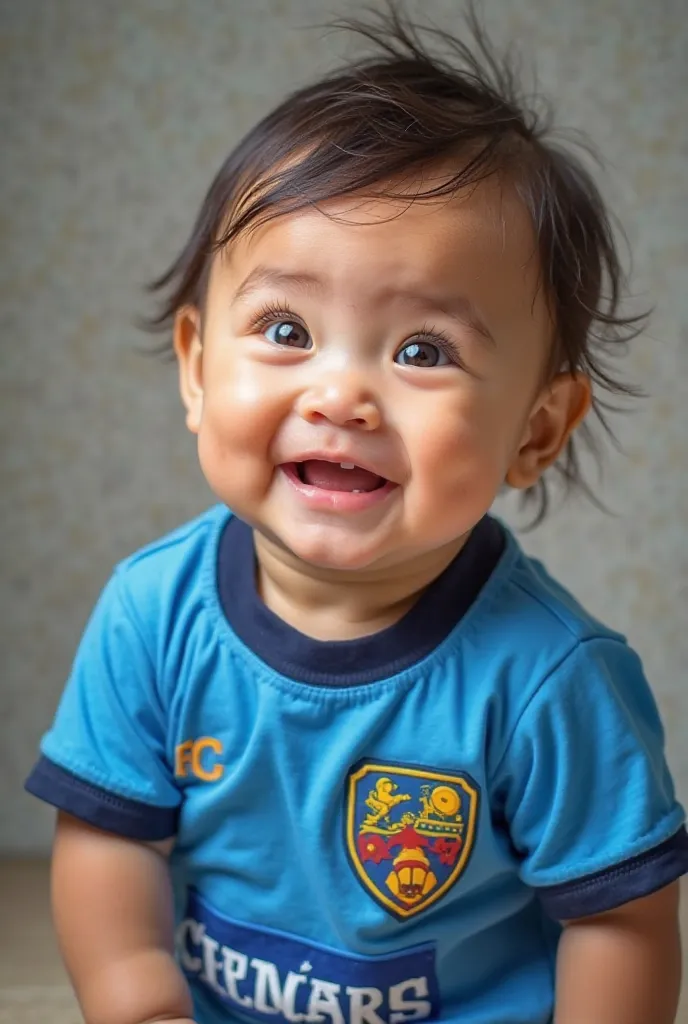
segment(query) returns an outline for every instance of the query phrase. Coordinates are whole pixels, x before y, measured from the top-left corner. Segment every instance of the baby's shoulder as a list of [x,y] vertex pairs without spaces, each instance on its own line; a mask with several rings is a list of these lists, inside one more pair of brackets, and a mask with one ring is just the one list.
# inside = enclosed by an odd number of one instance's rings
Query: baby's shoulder
[[622,737],[642,726],[657,750],[661,745],[661,727],[641,660],[623,635],[592,615],[538,560],[528,557],[511,537],[501,566],[495,571],[494,591],[475,616],[470,645],[472,656],[462,662],[470,665],[479,695],[475,702],[476,716],[488,719],[490,742],[488,756],[492,770],[514,771],[519,755],[527,767],[534,743],[542,753],[556,747],[595,750],[596,737],[614,729]]
[[558,651],[574,647],[591,639],[602,638],[624,642],[624,637],[587,609],[545,566],[539,559],[528,554],[508,527],[500,521],[505,543],[502,556],[492,572],[469,617],[475,631],[494,639],[495,633],[503,637],[505,647],[521,651],[533,645]]
[[624,636],[590,613],[571,592],[551,575],[542,563],[526,554],[509,532],[505,554],[469,617],[471,651],[476,655],[479,670],[490,686],[497,685],[507,690],[514,710],[525,706],[546,681],[550,681],[549,692],[556,690],[556,679],[565,677],[571,665],[578,672],[593,675],[607,666],[623,664],[636,657],[629,647]]
[[556,579],[538,559],[528,556],[512,538],[511,548],[512,556],[502,591],[500,612],[504,622],[512,622],[525,639],[534,635],[539,638],[545,637],[556,643],[566,646],[597,638],[624,640],[623,636],[589,611],[561,582]]
[[215,553],[222,528],[231,514],[223,506],[214,506],[197,517],[145,546],[122,561],[115,567],[112,582],[119,599],[136,619],[149,625],[158,624],[167,617],[180,615],[182,608],[198,604],[207,585],[214,579],[216,561]]

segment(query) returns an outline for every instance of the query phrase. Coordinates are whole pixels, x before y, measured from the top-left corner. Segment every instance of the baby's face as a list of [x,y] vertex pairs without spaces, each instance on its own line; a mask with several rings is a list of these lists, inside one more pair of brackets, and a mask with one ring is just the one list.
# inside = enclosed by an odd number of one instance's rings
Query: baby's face
[[490,182],[453,201],[391,204],[387,201],[337,200],[321,212],[311,209],[270,222],[214,260],[199,337],[193,329],[194,316],[179,315],[177,333],[188,425],[198,436],[201,465],[214,492],[236,513],[309,564],[353,570],[397,564],[456,545],[488,509],[533,432],[553,330],[539,283],[536,244],[527,214],[509,192]]

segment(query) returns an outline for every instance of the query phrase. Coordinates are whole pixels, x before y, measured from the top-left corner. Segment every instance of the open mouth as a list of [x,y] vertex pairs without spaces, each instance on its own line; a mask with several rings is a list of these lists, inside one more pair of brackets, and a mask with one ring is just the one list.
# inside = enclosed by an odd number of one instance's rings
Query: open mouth
[[360,494],[373,492],[384,488],[389,482],[385,478],[352,463],[337,463],[320,460],[311,459],[292,463],[287,467],[302,484],[327,491],[336,491]]

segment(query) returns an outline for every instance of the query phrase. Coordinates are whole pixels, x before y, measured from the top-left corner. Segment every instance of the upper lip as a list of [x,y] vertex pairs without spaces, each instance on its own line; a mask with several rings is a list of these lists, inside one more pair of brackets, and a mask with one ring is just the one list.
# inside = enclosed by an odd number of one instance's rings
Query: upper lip
[[337,452],[311,451],[294,456],[284,460],[282,464],[299,463],[312,460],[332,463],[338,465],[345,463],[352,464],[357,467],[368,471],[384,479],[389,479],[375,464],[362,459],[356,454],[342,450]]

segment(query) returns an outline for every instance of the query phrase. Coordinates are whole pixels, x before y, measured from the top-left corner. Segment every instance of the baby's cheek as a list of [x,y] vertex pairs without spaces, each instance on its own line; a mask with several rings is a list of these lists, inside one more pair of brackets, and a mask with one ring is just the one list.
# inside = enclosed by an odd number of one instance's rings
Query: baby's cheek
[[264,497],[269,485],[269,477],[265,469],[265,461],[251,457],[251,453],[247,452],[240,439],[235,437],[231,440],[207,429],[201,429],[198,438],[198,452],[200,467],[210,488],[216,496],[236,513],[244,518],[249,518],[257,505]]
[[266,389],[265,382],[261,380],[261,375],[254,372],[245,372],[237,371],[222,389],[224,404],[231,404],[233,409],[242,411],[242,416],[258,416],[266,407]]
[[270,416],[268,407],[258,385],[246,377],[228,383],[221,387],[215,387],[207,390],[204,407],[204,419],[208,432],[213,434],[226,445],[243,447],[247,445],[254,447],[264,441],[266,433],[270,430]]
[[229,504],[236,504],[242,493],[251,494],[264,486],[263,478],[266,474],[266,454],[269,442],[269,430],[258,414],[250,415],[252,406],[246,407],[235,401],[231,391],[220,394],[207,395],[198,436],[198,452],[200,464],[207,481],[214,492]]
[[429,430],[419,437],[415,445],[412,461],[415,466],[415,479],[417,483],[423,482],[423,491],[434,504],[436,509],[444,509],[449,519],[461,512],[479,518],[490,505],[503,481],[506,460],[503,441],[498,425],[487,416],[476,415],[472,417],[447,417],[444,422],[438,417],[435,430]]
[[493,427],[488,418],[475,415],[437,415],[434,420],[434,425],[425,433],[421,435],[416,445],[417,459],[433,472],[443,470],[444,474],[461,476],[474,461],[480,461],[488,457],[493,445]]
[[501,464],[508,459],[513,442],[514,435],[518,428],[519,419],[514,410],[514,401],[496,391],[486,394],[482,401],[475,403],[458,422],[456,434],[459,450],[489,464]]

